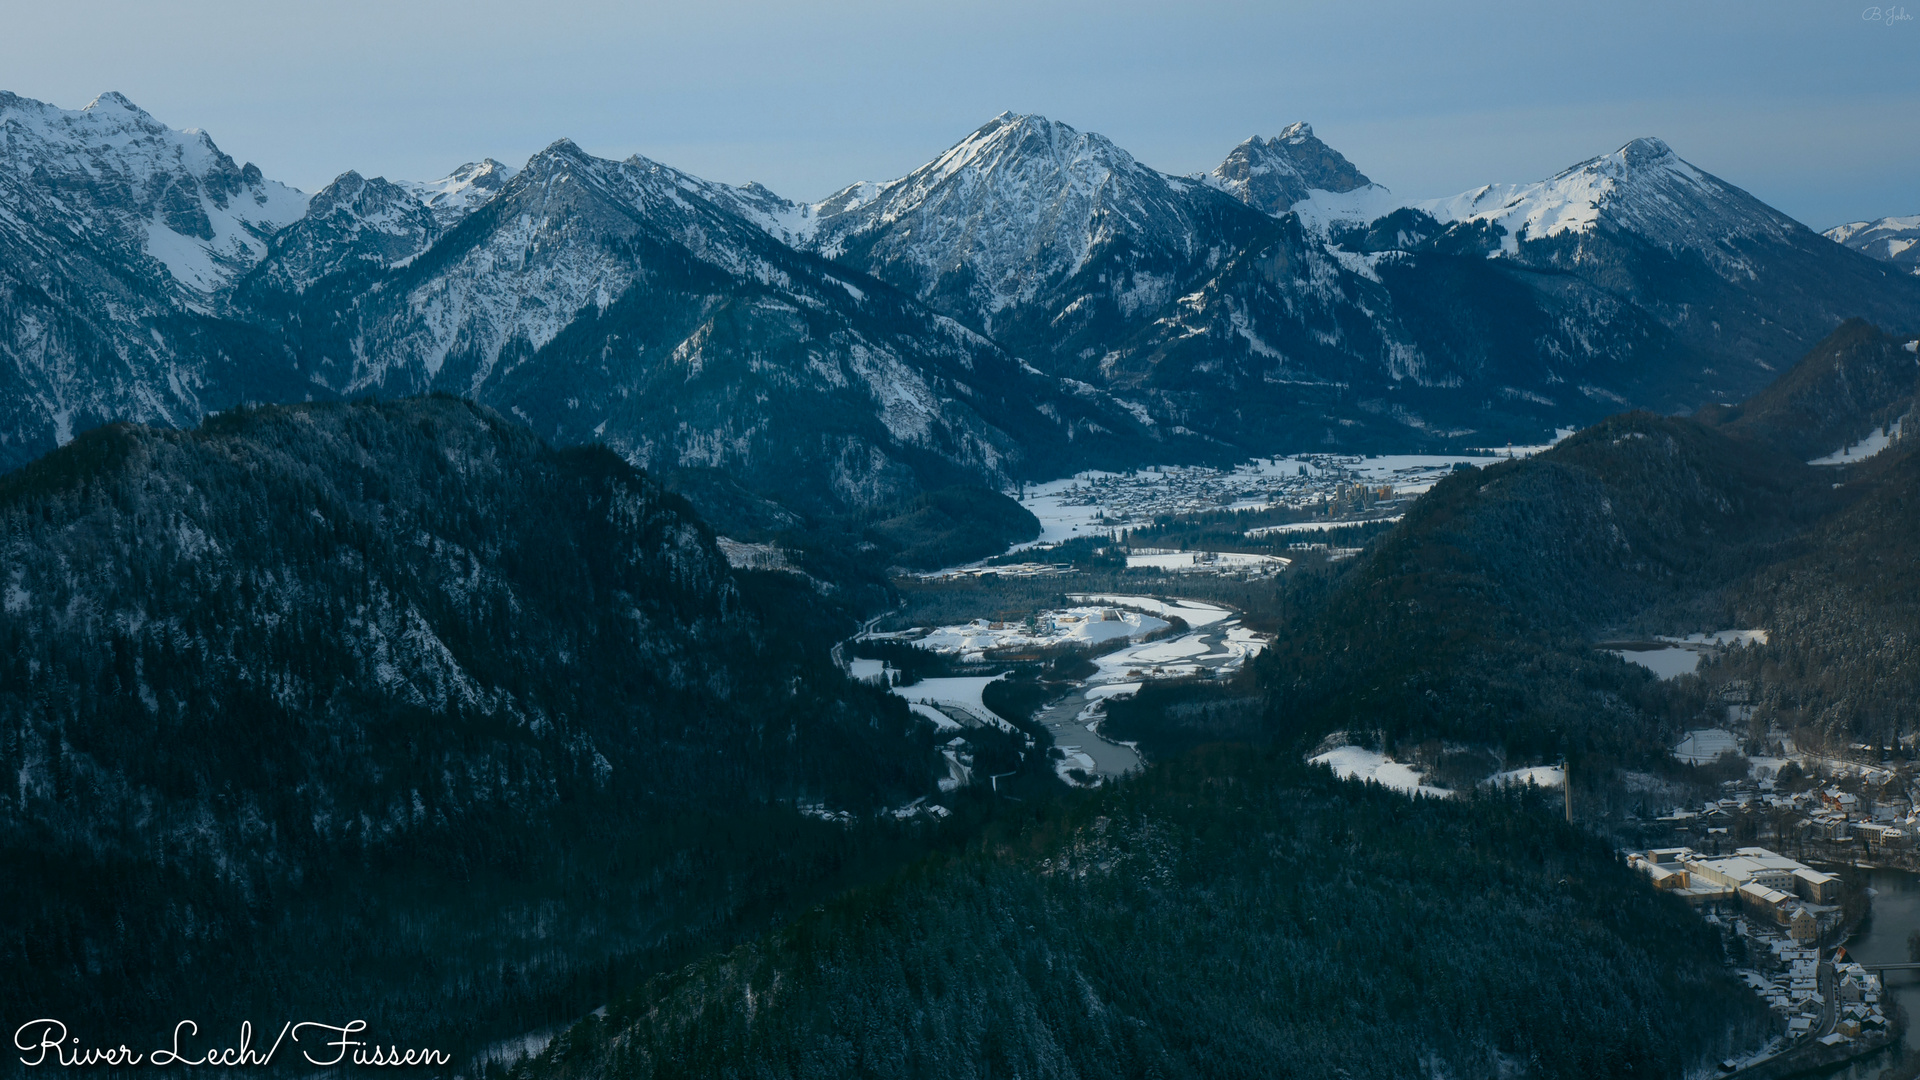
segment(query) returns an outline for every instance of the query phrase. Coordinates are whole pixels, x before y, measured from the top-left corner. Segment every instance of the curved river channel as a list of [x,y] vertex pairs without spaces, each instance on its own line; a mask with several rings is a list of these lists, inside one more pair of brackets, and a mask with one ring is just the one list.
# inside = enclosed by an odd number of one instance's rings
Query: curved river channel
[[[1920,927],[1920,875],[1895,869],[1876,869],[1869,871],[1869,884],[1876,891],[1870,916],[1845,944],[1852,959],[1864,963],[1909,963],[1908,936]],[[1915,1038],[1915,1025],[1920,1023],[1920,972],[1891,972],[1884,974],[1886,995],[1905,1009],[1909,1028],[1902,1042],[1910,1046]],[[1825,1072],[1808,1075],[1843,1080],[1874,1080],[1904,1054],[1905,1044],[1897,1044]]]
[[[1146,683],[1157,679],[1222,675],[1235,670],[1263,648],[1265,637],[1243,626],[1238,612],[1220,605],[1193,600],[1125,594],[1069,594],[1069,601],[1083,606],[1057,615],[1082,617],[1107,607],[1151,615],[1146,621],[1164,629],[1166,620],[1178,619],[1186,624],[1186,631],[1153,640],[1134,640],[1092,659],[1096,670],[1063,698],[1042,710],[1035,718],[1048,729],[1064,759],[1056,762],[1056,771],[1071,784],[1097,783],[1100,777],[1119,776],[1140,769],[1143,761],[1134,745],[1109,739],[1099,731],[1108,699],[1135,693]],[[894,693],[909,700],[911,708],[944,730],[956,730],[968,723],[1000,723],[982,703],[982,691],[995,677],[932,678],[894,688]],[[1018,628],[976,620],[973,624],[875,634],[870,625],[859,637],[923,640],[931,633],[951,651],[980,648],[990,632],[1026,633]],[[1113,611],[1096,625],[1120,627],[1124,621],[1110,621]],[[878,669],[879,661],[856,661]]]

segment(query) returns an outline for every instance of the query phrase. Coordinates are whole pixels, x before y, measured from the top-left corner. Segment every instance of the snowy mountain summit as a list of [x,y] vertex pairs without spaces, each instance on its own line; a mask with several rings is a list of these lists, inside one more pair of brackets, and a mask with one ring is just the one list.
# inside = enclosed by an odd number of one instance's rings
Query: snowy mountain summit
[[[1191,256],[1207,230],[1199,229],[1187,196],[1190,184],[1149,169],[1107,138],[1038,116],[1006,113],[994,118],[929,163],[890,183],[853,185],[818,205],[812,243],[822,254],[868,268],[887,268],[881,276],[990,333],[1005,320],[1005,312],[1034,304],[1046,290],[1079,274],[1114,237],[1125,235]],[[1158,289],[1151,289],[1153,303],[1165,300]]]
[[885,507],[942,484],[1042,479],[1077,470],[1318,450],[1450,448],[1530,439],[1631,406],[1674,412],[1749,393],[1847,317],[1911,326],[1920,280],[1815,233],[1646,138],[1532,184],[1491,186],[1413,206],[1376,184],[1303,122],[1241,144],[1204,176],[1162,174],[1105,137],[1034,114],[1001,113],[898,180],[850,184],[821,202],[794,203],[757,184],[720,185],[643,158],[599,160],[563,138],[516,170],[486,157],[425,183],[345,172],[312,198],[231,161],[204,133],[172,130],[115,93],[73,111],[0,93],[0,385],[0,468],[23,463],[84,429],[115,419],[182,425],[234,402],[440,390],[473,397],[526,421],[553,444],[598,442],[663,475],[720,477],[743,497],[806,508]]
[[1276,215],[1285,213],[1315,190],[1341,194],[1374,185],[1371,181],[1339,153],[1316,137],[1310,124],[1297,121],[1272,138],[1251,137],[1237,146],[1217,168],[1199,178],[1254,207]]
[[1484,186],[1457,196],[1416,204],[1442,223],[1486,225],[1498,231],[1501,255],[1516,256],[1525,243],[1563,239],[1545,259],[1562,266],[1590,255],[1581,242],[1600,231],[1627,233],[1674,253],[1696,253],[1721,276],[1732,279],[1750,276],[1754,267],[1744,249],[1754,243],[1786,243],[1807,229],[1740,189],[1684,161],[1658,138],[1636,138],[1612,153],[1592,158],[1536,184]]
[[1894,264],[1912,274],[1920,275],[1920,215],[1884,217],[1876,220],[1847,223],[1829,230],[1823,235],[1853,250]]
[[378,177],[369,179],[349,170],[313,196],[305,216],[282,230],[275,238],[262,276],[277,286],[299,292],[327,276],[357,265],[372,264],[382,268],[404,261],[425,250],[443,229],[433,213],[410,189]]
[[518,171],[491,158],[486,158],[479,162],[464,164],[440,180],[405,182],[401,184],[433,213],[442,229],[451,228],[467,215],[493,198]]
[[21,219],[15,226],[35,231],[51,243],[35,244],[46,257],[76,238],[103,256],[170,283],[184,302],[204,308],[264,256],[271,235],[306,212],[307,195],[264,178],[256,166],[235,164],[204,132],[171,130],[118,92],[106,92],[80,110],[67,110],[0,91],[0,203]]

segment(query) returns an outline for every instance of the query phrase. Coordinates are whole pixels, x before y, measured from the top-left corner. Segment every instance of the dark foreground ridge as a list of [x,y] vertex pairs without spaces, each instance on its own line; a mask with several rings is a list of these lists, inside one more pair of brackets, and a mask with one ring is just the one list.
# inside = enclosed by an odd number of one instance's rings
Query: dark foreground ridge
[[934,863],[826,906],[771,937],[657,980],[605,1016],[579,1024],[524,1074],[536,1078],[1133,1076],[1322,1077],[1525,1074],[1533,1077],[1673,1076],[1713,1055],[1718,1036],[1758,1032],[1760,1007],[1714,964],[1715,936],[1677,900],[1650,892],[1597,839],[1555,822],[1529,796],[1418,803],[1384,790],[1341,783],[1284,755],[1214,747],[1157,767],[1142,778],[1062,807],[962,858]]
[[813,590],[732,572],[690,507],[603,448],[548,449],[521,425],[468,402],[436,398],[237,410],[189,431],[104,427],[0,481],[5,603],[0,622],[0,910],[0,1015],[58,1017],[92,1040],[153,1039],[183,1017],[236,1030],[241,1021],[362,1016],[387,1037],[458,1051],[475,1032],[522,1032],[586,1012],[689,935],[704,948],[745,912],[777,910],[893,842],[802,818],[792,807],[813,802],[867,811],[932,792],[936,757],[900,701],[842,679],[817,647],[852,622]]

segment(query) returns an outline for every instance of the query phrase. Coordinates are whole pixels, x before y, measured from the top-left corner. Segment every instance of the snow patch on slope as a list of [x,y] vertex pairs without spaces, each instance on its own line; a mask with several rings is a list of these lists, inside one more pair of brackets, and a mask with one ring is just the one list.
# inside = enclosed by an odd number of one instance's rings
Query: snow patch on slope
[[308,195],[262,177],[257,168],[238,166],[201,131],[170,129],[118,93],[108,92],[80,110],[70,110],[0,92],[0,168],[18,192],[36,194],[43,205],[26,209],[45,226],[64,218],[69,229],[132,261],[148,256],[185,290],[182,298],[198,308],[265,256],[267,238],[305,213]]

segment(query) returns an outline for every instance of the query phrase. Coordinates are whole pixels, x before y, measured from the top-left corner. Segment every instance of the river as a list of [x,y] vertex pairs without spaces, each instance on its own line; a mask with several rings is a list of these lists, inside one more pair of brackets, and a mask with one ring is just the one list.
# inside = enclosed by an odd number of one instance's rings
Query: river
[[[1920,927],[1920,876],[1902,870],[1876,869],[1869,872],[1868,882],[1875,892],[1870,916],[1845,944],[1852,959],[1865,964],[1910,962],[1907,937]],[[1885,978],[1887,996],[1905,1010],[1909,1026],[1907,1040],[1913,1040],[1913,1025],[1920,1022],[1920,972],[1891,972]],[[1896,1045],[1846,1064],[1819,1076],[1849,1080],[1876,1080],[1880,1073],[1900,1058],[1904,1046]]]
[[1144,682],[1166,677],[1219,676],[1236,669],[1261,648],[1257,636],[1241,626],[1236,611],[1201,601],[1114,594],[1083,594],[1072,597],[1077,601],[1116,604],[1186,621],[1192,629],[1173,639],[1133,643],[1095,659],[1096,675],[1035,717],[1052,733],[1056,747],[1068,756],[1059,769],[1065,779],[1070,766],[1095,776],[1119,776],[1139,769],[1144,762],[1134,745],[1110,740],[1100,732],[1105,700],[1137,691]]
[[[1147,682],[1166,678],[1223,676],[1237,669],[1262,648],[1263,636],[1245,628],[1234,610],[1203,601],[1124,594],[1069,594],[1068,601],[1097,608],[1109,606],[1147,613],[1157,619],[1181,619],[1190,629],[1176,637],[1132,642],[1092,658],[1095,672],[1062,698],[1041,711],[1035,718],[1049,730],[1062,757],[1055,769],[1069,783],[1096,783],[1098,777],[1116,777],[1138,770],[1144,763],[1135,746],[1106,738],[1100,731],[1106,700],[1135,692]],[[894,688],[894,693],[909,700],[916,711],[944,729],[954,725],[934,709],[954,707],[977,717],[990,715],[980,696],[988,677],[932,678]],[[1022,632],[1020,628],[976,620],[972,623],[934,628],[932,634],[948,640],[947,651],[983,650],[992,645],[978,645],[974,639]],[[869,622],[860,637],[899,637],[872,633],[876,620]],[[1096,625],[1121,627],[1123,623],[1100,620]]]

